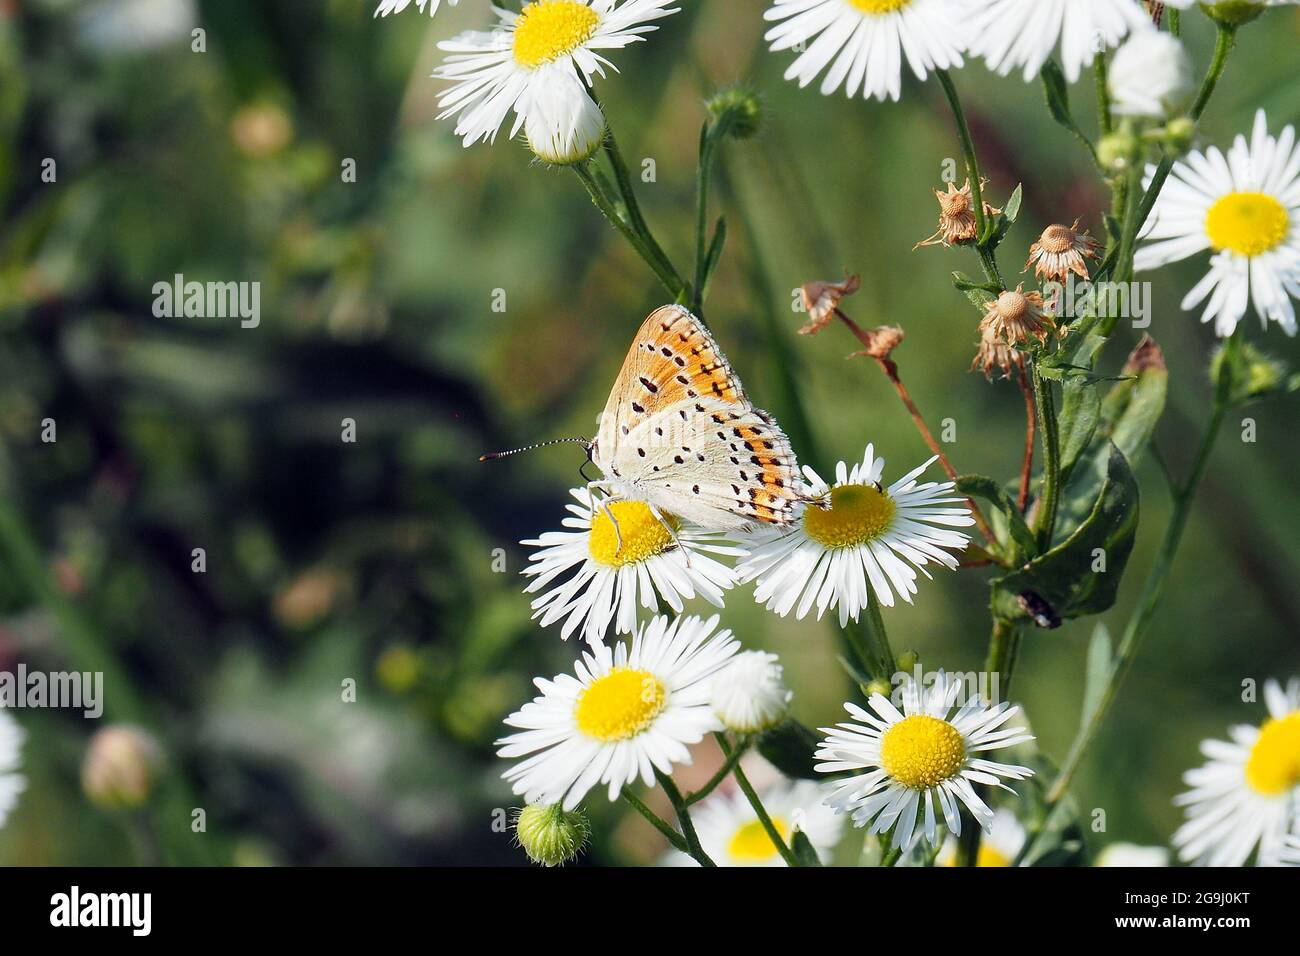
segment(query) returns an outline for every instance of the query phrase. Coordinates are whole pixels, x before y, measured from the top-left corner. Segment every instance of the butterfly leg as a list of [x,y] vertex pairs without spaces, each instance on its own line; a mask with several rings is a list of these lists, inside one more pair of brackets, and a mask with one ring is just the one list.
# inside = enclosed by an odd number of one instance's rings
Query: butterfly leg
[[691,556],[689,551],[682,547],[681,543],[673,526],[665,517],[663,513],[653,504],[647,502],[647,506],[656,519],[663,525],[668,532],[674,544],[685,556],[687,567],[690,567]]
[[587,488],[589,494],[593,491],[603,492],[599,505],[612,524],[616,538],[615,557],[620,553],[623,543],[618,521],[609,505],[612,501],[622,500],[613,494],[603,480],[596,480],[588,483]]

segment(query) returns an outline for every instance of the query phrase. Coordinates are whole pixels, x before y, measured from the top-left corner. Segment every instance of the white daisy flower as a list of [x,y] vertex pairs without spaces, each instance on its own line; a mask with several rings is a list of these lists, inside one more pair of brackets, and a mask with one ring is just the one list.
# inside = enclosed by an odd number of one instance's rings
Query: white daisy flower
[[867,607],[869,586],[884,606],[893,606],[896,594],[909,603],[916,592],[916,568],[929,577],[923,566],[932,561],[956,569],[959,560],[944,549],[965,549],[969,536],[947,528],[969,526],[975,523],[964,498],[953,495],[954,484],[915,481],[936,459],[932,458],[886,488],[879,486],[885,459],[874,457],[874,447],[867,445],[863,461],[849,470],[843,460],[837,464],[835,486],[828,486],[812,468],[804,467],[808,494],[821,502],[807,505],[792,530],[763,529],[754,533],[758,543],[736,568],[740,581],[758,580],[754,598],[783,617],[793,611],[800,620],[816,605],[819,620],[828,608],[838,607],[841,627]]
[[496,741],[500,758],[524,758],[502,774],[529,803],[561,804],[566,811],[574,809],[594,786],[607,784],[610,801],[639,776],[647,785],[654,783],[654,769],[670,774],[674,763],[690,764],[689,746],[699,742],[706,733],[723,729],[709,705],[711,679],[741,647],[727,628],[714,633],[717,615],[705,621],[693,616],[670,621],[664,616],[656,617],[627,644],[592,646],[575,666],[576,678],[563,673],[551,680],[534,680],[542,694],[505,719],[505,723],[522,731]]
[[[381,0],[373,16],[378,17],[385,17],[391,14],[399,13],[414,4],[421,13],[427,12],[429,16],[435,15],[440,5],[441,0]],[[447,0],[448,6],[454,6],[458,4],[459,0]]]
[[[1003,727],[1020,709],[1005,702],[989,707],[977,694],[958,708],[956,701],[964,685],[940,672],[929,691],[912,679],[900,686],[902,710],[878,693],[870,696],[868,711],[850,702],[843,706],[856,721],[821,729],[828,737],[815,753],[818,772],[868,771],[840,781],[826,803],[841,813],[849,813],[855,826],[871,825],[870,833],[883,833],[894,827],[893,848],[908,849],[921,833],[932,846],[937,845],[938,822],[936,803],[951,835],[961,836],[960,800],[987,833],[995,815],[974,791],[973,784],[994,785],[1013,793],[1000,780],[1021,780],[1033,775],[1031,768],[989,761],[977,755],[1035,739],[1021,727]],[[917,830],[918,816],[923,812],[921,830]]]
[[[563,619],[562,636],[565,640],[580,627],[586,640],[599,643],[605,636],[612,620],[617,634],[636,631],[640,609],[657,614],[659,597],[675,612],[682,612],[686,600],[699,596],[718,607],[724,607],[723,592],[736,584],[735,571],[707,555],[740,556],[744,550],[723,543],[724,535],[681,524],[670,530],[643,501],[608,501],[608,508],[583,487],[570,491],[577,503],[566,506],[571,515],[561,522],[571,531],[553,531],[520,543],[537,548],[523,574],[533,579],[524,593],[545,592],[532,601],[533,615],[544,627]],[[576,568],[573,574],[556,584],[557,579]]]
[[797,79],[801,88],[807,85],[829,65],[819,91],[827,96],[843,86],[846,96],[855,97],[860,87],[863,98],[900,99],[903,58],[919,79],[924,80],[929,70],[961,67],[961,0],[777,0],[763,15],[769,21],[783,21],[768,30],[764,37],[773,53],[795,48],[800,54],[785,72],[785,79]]
[[1059,40],[1062,70],[1068,81],[1074,82],[1102,48],[1114,48],[1130,32],[1154,29],[1152,22],[1141,3],[1131,0],[985,0],[970,5],[968,17],[961,30],[970,38],[968,53],[986,59],[989,68],[1005,76],[1018,67],[1022,68],[1025,81],[1034,81]]
[[788,711],[793,692],[786,687],[777,655],[760,651],[744,651],[714,678],[711,701],[713,710],[729,731],[746,734],[754,733],[773,727],[783,719]]
[[673,0],[536,0],[517,13],[494,6],[499,21],[493,31],[468,31],[438,45],[449,55],[433,76],[454,83],[439,96],[440,118],[457,116],[456,132],[467,146],[479,140],[492,141],[511,110],[516,114],[509,136],[513,137],[523,127],[534,109],[554,109],[552,98],[569,88],[562,78],[578,75],[590,86],[595,75],[605,76],[604,68],[614,66],[600,51],[625,48],[658,28],[649,22],[679,11],[668,7]]
[[1124,842],[1116,842],[1108,845],[1099,853],[1094,863],[1096,867],[1152,868],[1169,866],[1170,851],[1165,847],[1142,846]]
[[0,827],[2,827],[26,786],[26,779],[19,773],[21,750],[25,735],[20,726],[4,709],[0,708]]
[[[1257,112],[1250,142],[1239,134],[1226,156],[1215,147],[1192,153],[1175,164],[1141,235],[1148,243],[1136,251],[1135,269],[1148,270],[1212,249],[1209,272],[1183,299],[1182,308],[1188,311],[1208,299],[1201,321],[1213,322],[1220,337],[1232,334],[1251,300],[1262,322],[1277,321],[1290,336],[1296,333],[1296,316],[1292,298],[1300,298],[1300,154],[1293,126],[1286,126],[1277,139],[1269,134],[1264,110]],[[1148,167],[1145,183],[1149,184],[1154,168]]]
[[524,123],[524,135],[532,152],[546,162],[558,165],[570,165],[590,159],[602,145],[605,134],[605,118],[600,108],[586,93],[580,80],[573,73],[557,76],[555,82],[538,91]]
[[1264,700],[1270,716],[1261,727],[1240,724],[1230,730],[1231,741],[1207,740],[1200,747],[1208,762],[1184,774],[1184,781],[1191,789],[1175,798],[1175,804],[1186,807],[1187,820],[1171,839],[1182,861],[1213,866],[1242,866],[1258,847],[1257,866],[1278,864],[1297,813],[1300,796],[1300,679],[1292,679],[1284,689],[1273,679],[1265,684]]
[[[987,833],[981,840],[975,866],[980,867],[1011,867],[1024,847],[1027,833],[1014,813],[1004,807],[995,811]],[[957,861],[958,841],[949,835],[937,860],[938,865],[948,867],[955,866]]]
[[[705,853],[720,867],[780,867],[786,864],[743,792],[737,790],[731,793],[717,792],[692,809],[693,822]],[[761,802],[778,833],[789,847],[794,831],[803,832],[824,864],[831,862],[831,854],[843,831],[843,818],[824,804],[827,787],[814,781],[795,781],[782,778],[757,791]],[[688,855],[674,852],[668,862],[673,865],[699,865]]]
[[1184,46],[1178,38],[1164,32],[1143,30],[1136,33],[1119,48],[1110,65],[1107,76],[1108,89],[1112,99],[1112,112],[1116,114],[1158,118],[1178,115],[1190,104],[1194,88],[1191,63]]

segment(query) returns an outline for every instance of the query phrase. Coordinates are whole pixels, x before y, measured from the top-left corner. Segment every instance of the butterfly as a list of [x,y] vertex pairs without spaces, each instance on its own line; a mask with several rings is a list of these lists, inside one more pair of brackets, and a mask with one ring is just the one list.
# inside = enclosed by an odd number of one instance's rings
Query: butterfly
[[639,328],[616,379],[588,454],[605,477],[588,485],[605,492],[608,500],[639,500],[649,505],[662,522],[666,513],[710,530],[742,530],[763,524],[785,526],[795,521],[795,505],[807,499],[791,443],[771,415],[751,405],[736,374],[704,325],[685,307],[668,304],[652,312]]

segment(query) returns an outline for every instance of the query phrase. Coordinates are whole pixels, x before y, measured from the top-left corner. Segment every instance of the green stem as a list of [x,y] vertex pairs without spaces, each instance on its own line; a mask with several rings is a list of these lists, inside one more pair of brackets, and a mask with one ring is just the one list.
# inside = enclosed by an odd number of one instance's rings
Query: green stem
[[1035,361],[1031,366],[1032,380],[1042,440],[1044,463],[1044,472],[1040,498],[1036,505],[1036,530],[1040,554],[1050,549],[1058,506],[1060,478],[1060,456],[1059,427],[1055,407],[1055,399],[1050,383],[1042,378],[1038,365]]
[[693,311],[698,315],[702,309],[706,278],[706,264],[708,257],[708,194],[717,134],[707,121],[701,128],[697,169],[695,251],[695,266],[692,301]]
[[651,269],[667,291],[675,297],[682,295],[684,287],[680,279],[671,269],[664,266],[634,227],[621,216],[603,187],[585,163],[579,163],[572,167],[588,192],[593,202],[604,216],[629,243]]
[[882,867],[894,867],[902,855],[902,850],[899,848],[894,848],[884,854],[879,865]]
[[635,809],[670,842],[673,847],[684,853],[690,853],[686,841],[667,822],[663,820],[646,805],[625,788],[621,794],[624,800]]
[[973,141],[957,91],[947,70],[937,68],[935,72],[953,113],[961,142],[967,171],[971,184],[971,192],[977,226],[977,245],[982,245],[986,235],[987,224],[982,197],[981,175]]
[[1181,11],[1171,7],[1166,7],[1165,14],[1167,18],[1168,30],[1170,34],[1176,37],[1180,36],[1181,28]]
[[1108,65],[1104,52],[1099,52],[1094,59],[1095,86],[1097,101],[1099,127],[1103,136],[1112,132],[1113,124],[1108,86]]
[[[1193,120],[1199,120],[1224,71],[1228,57],[1234,45],[1236,28],[1219,24],[1212,60],[1188,115]],[[1175,160],[1172,156],[1167,155],[1162,158],[1138,204],[1132,227],[1134,238],[1141,231],[1155,204],[1156,200],[1172,170]],[[1129,281],[1132,275],[1123,273],[1117,269],[1114,278],[1118,281]],[[1131,271],[1131,263],[1126,267]]]
[[1158,608],[1185,528],[1196,491],[1204,475],[1212,449],[1225,416],[1231,405],[1232,370],[1241,339],[1240,326],[1227,341],[1221,363],[1212,411],[1186,483],[1175,497],[1173,513],[1155,562],[1144,585],[1136,610],[1129,620],[1116,652],[1110,677],[1089,720],[1080,730],[1048,793],[1047,804],[1049,810],[1062,799],[1086,751],[1095,738],[1128,672]]
[[718,771],[698,790],[686,795],[684,801],[688,808],[711,794],[731,772],[735,765],[748,750],[752,741],[750,737],[744,736],[738,740],[736,745],[729,754],[724,753],[725,759]]
[[[985,674],[997,675],[997,693],[991,703],[1008,700],[1011,683],[1017,661],[1022,634],[1021,628],[1017,624],[995,616],[991,631],[985,665]],[[957,866],[976,866],[983,834],[981,828],[972,816],[963,811],[966,827],[958,843]],[[981,793],[987,792],[988,788],[983,786]]]
[[[798,860],[786,844],[767,812],[757,794],[739,765],[733,766],[733,775],[761,823],[769,838],[789,867],[796,867],[800,865]],[[715,732],[715,737],[724,753],[729,753],[729,746],[724,735]]]
[[669,289],[680,302],[689,297],[689,289],[667,255],[654,237],[640,209],[628,168],[611,127],[607,124],[607,131],[604,147],[615,175],[616,184],[628,211],[631,226],[641,238],[649,252],[659,264],[661,270],[670,277]]
[[685,799],[670,776],[656,769],[654,774],[673,806],[678,818],[686,845],[686,852],[694,858],[701,866],[713,867],[717,864],[709,857],[702,847],[692,821]]
[[780,389],[785,416],[781,419],[801,461],[818,461],[819,457],[811,422],[803,401],[800,383],[806,380],[798,366],[797,353],[786,343],[777,304],[782,299],[777,295],[763,257],[758,234],[743,198],[732,165],[724,151],[718,179],[720,188],[728,199],[733,218],[738,223],[748,249],[748,283],[760,320],[761,334],[765,341],[765,354],[770,357],[777,383]]
[[842,629],[861,666],[873,681],[890,682],[897,670],[896,660],[890,645],[880,609],[879,601],[873,589],[868,585],[866,619],[850,623]]

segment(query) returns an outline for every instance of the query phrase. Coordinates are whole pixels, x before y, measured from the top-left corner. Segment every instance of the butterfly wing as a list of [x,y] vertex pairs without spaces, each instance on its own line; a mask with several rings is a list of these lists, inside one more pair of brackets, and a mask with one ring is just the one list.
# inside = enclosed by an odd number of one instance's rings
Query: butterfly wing
[[597,466],[634,496],[645,499],[665,511],[710,528],[740,528],[755,522],[783,525],[793,521],[795,504],[804,498],[796,457],[787,438],[769,414],[752,406],[731,366],[706,328],[685,308],[672,304],[656,310],[644,321],[625,359],[602,417],[593,457]]
[[612,466],[633,492],[666,512],[709,528],[721,530],[741,529],[755,522],[784,526],[794,521],[796,504],[806,498],[798,473],[796,457],[787,437],[768,414],[747,404],[735,405],[704,397],[687,400],[654,415],[630,432]]
[[601,420],[594,453],[597,466],[609,475],[610,471],[604,464],[616,460],[630,433],[649,419],[680,403],[706,398],[729,404],[748,406],[741,384],[707,330],[686,308],[668,304],[652,312],[643,323],[634,339],[615,382]]

